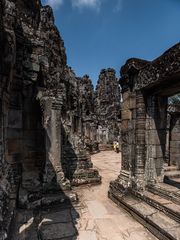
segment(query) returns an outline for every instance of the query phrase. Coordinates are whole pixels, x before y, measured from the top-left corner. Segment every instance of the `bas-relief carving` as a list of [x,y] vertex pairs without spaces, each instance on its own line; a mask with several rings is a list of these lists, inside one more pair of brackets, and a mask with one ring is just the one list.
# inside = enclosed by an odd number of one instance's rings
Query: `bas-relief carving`
[[180,61],[179,63],[180,55],[180,45],[178,44],[177,44],[171,48],[161,56],[153,61],[147,64],[144,68],[139,71],[136,83],[135,84],[135,89],[137,90],[145,88],[151,85],[168,78],[177,74],[180,70]]

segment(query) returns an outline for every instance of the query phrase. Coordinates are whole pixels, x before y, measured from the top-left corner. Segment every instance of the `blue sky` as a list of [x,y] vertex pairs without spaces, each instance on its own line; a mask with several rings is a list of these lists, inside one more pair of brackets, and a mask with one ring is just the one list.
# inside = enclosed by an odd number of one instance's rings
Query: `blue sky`
[[68,63],[74,70],[77,76],[89,75],[95,85],[98,78],[99,73],[102,68],[113,67],[117,72],[117,76],[119,76],[119,70],[128,58],[134,57],[141,58],[148,60],[152,60],[160,55],[170,47],[180,41],[180,0],[42,0],[42,4],[47,4],[51,5],[54,11],[55,19],[56,24],[65,43]]

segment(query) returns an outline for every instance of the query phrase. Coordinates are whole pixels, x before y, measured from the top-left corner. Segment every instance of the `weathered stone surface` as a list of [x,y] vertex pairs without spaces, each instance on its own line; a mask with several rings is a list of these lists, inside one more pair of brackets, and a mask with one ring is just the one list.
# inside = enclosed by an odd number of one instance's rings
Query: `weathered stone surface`
[[[120,102],[118,82],[113,69],[102,71],[100,75],[101,80],[98,85],[96,99],[92,83],[87,74],[79,79],[67,64],[64,43],[54,23],[54,18],[52,10],[49,6],[42,6],[39,0],[24,1],[2,0],[0,4],[1,17],[0,26],[0,44],[1,48],[0,61],[0,108],[0,169],[1,177],[0,182],[2,190],[2,210],[1,217],[3,224],[2,234],[7,234],[9,223],[8,207],[17,198],[9,199],[12,192],[18,199],[19,207],[36,209],[43,206],[64,201],[62,196],[48,197],[48,193],[57,193],[71,188],[72,185],[78,185],[88,183],[101,183],[101,177],[93,167],[89,153],[98,151],[98,126],[110,134],[111,142],[119,133],[119,126],[116,122],[119,110]],[[105,96],[111,94],[106,105],[106,110],[101,103]],[[108,116],[105,124],[99,122],[104,112]],[[109,131],[107,120],[112,123]],[[99,100],[101,105],[95,105]],[[19,193],[16,192],[19,185]],[[8,183],[6,185],[3,179]]]
[[116,141],[120,139],[120,123],[121,118],[120,111],[121,106],[120,103],[120,89],[118,81],[115,74],[115,70],[110,68],[106,69],[101,70],[97,84],[95,94],[95,111],[97,118],[98,123],[97,128],[98,126],[97,135],[97,139],[100,144],[112,144],[116,139]]
[[42,226],[40,228],[40,235],[43,240],[53,240],[67,238],[73,238],[74,235],[75,237],[76,232],[72,224],[73,223],[57,223],[55,224],[49,225],[45,224],[44,227],[42,223]]
[[[180,67],[179,62],[180,46],[178,43],[158,58],[151,62],[138,59],[129,59],[121,69],[121,77],[120,82],[122,89],[122,121],[121,125],[122,147],[122,169],[117,179],[110,184],[109,197],[115,202],[123,206],[140,220],[144,224],[149,224],[148,228],[160,239],[179,239],[178,230],[180,220],[178,214],[164,205],[165,199],[175,201],[179,206],[179,183],[180,171],[178,170],[179,164],[179,151],[178,147],[179,135],[179,107],[173,106],[168,106],[168,97],[179,92],[180,92],[179,77]],[[146,189],[156,194],[155,199],[146,196]],[[163,181],[171,185],[171,188],[161,186]],[[137,198],[143,201],[139,204],[134,204],[133,200]],[[128,203],[129,199],[127,199],[129,192],[132,194],[132,200],[130,204]],[[172,164],[176,165],[176,168],[171,168]],[[166,198],[160,201],[158,197]],[[169,229],[174,229],[174,233]],[[167,165],[170,165],[169,170]],[[173,185],[176,189],[174,191]]]
[[39,231],[40,235],[43,240],[51,240],[56,239],[71,238],[74,236],[76,236],[77,232],[74,226],[73,225],[71,217],[70,209],[66,209],[59,212],[52,213],[46,214],[42,216],[42,220],[39,225]]
[[[16,191],[19,185],[19,193],[17,193],[20,206],[34,208],[41,206],[43,201],[47,201],[46,193],[60,192],[66,189],[70,189],[74,179],[81,182],[88,183],[95,182],[99,183],[101,179],[97,171],[93,169],[90,157],[86,151],[84,136],[83,118],[84,111],[91,111],[93,97],[90,91],[84,106],[82,106],[80,97],[82,93],[81,82],[67,65],[64,43],[54,23],[54,18],[52,10],[49,6],[42,6],[39,0],[22,1],[2,0],[0,4],[0,44],[1,48],[0,59],[0,170],[0,189],[2,189],[2,212],[0,216],[3,222],[2,230],[2,234],[7,234],[8,230],[9,220],[6,221],[13,212],[9,206],[12,200],[10,198],[11,192]],[[91,88],[92,84],[89,79],[88,83]],[[74,175],[74,171],[79,171],[78,174]],[[49,200],[50,203],[55,202],[55,200]],[[83,77],[85,82],[87,77]]]

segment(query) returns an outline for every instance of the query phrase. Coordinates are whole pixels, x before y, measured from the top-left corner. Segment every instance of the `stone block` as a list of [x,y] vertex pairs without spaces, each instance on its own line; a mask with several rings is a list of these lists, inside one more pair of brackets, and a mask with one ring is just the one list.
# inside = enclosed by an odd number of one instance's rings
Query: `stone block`
[[37,72],[39,72],[40,68],[39,64],[34,62],[33,64],[32,62],[32,71]]
[[44,65],[44,66],[49,67],[49,62],[47,57],[45,56],[39,56],[39,62]]
[[172,141],[174,140],[170,141],[170,148],[180,149],[180,141]]
[[64,223],[48,224],[42,224],[39,230],[42,240],[65,239],[67,238],[72,239],[77,233],[75,228],[72,223],[73,222],[67,222],[69,223]]
[[10,139],[18,139],[22,138],[22,129],[18,128],[8,128],[7,131],[7,138]]
[[178,154],[177,155],[179,154],[180,156],[180,148],[172,148],[171,146],[170,151],[170,155]]
[[128,130],[128,126],[129,120],[127,119],[122,119],[121,127],[121,131],[127,132]]
[[156,158],[162,158],[165,153],[164,152],[163,147],[158,145],[159,146],[155,146],[156,150]]
[[180,134],[178,132],[178,134],[174,132],[171,132],[171,137],[172,141],[180,141]]
[[129,100],[130,92],[126,91],[127,92],[124,92],[122,96],[123,98],[123,102],[127,100],[128,98]]
[[8,113],[8,124],[9,128],[21,129],[22,127],[22,111],[20,110],[10,109]]
[[131,120],[132,118],[132,112],[129,110],[124,110],[120,113],[123,114],[121,116],[122,120],[126,120],[124,119]]
[[130,96],[129,103],[129,108],[131,109],[135,109],[136,107],[136,97],[134,96]]
[[136,119],[137,117],[136,113],[136,109],[132,109],[132,119]]
[[9,164],[13,164],[21,162],[22,158],[21,153],[13,153],[15,154],[8,155],[7,154],[6,159]]
[[20,153],[22,149],[22,141],[18,139],[8,139],[7,141],[7,145],[8,153],[9,155],[13,154]]
[[146,133],[146,141],[148,144],[157,145],[162,144],[160,145],[165,144],[166,144],[166,131],[162,130],[157,130],[159,131],[153,130],[147,130]]
[[130,99],[128,97],[127,99],[123,101],[122,106],[123,106],[123,110],[127,110],[130,109],[130,100],[129,102]]

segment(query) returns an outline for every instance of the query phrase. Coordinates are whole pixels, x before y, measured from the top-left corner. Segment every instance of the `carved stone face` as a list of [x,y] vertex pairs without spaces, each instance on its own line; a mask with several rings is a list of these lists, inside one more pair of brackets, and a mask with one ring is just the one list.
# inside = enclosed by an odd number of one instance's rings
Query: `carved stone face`
[[46,7],[41,8],[41,23],[44,24],[42,23],[47,24],[45,23],[49,22],[53,23],[54,22],[54,18],[52,10],[49,6],[44,6]]

